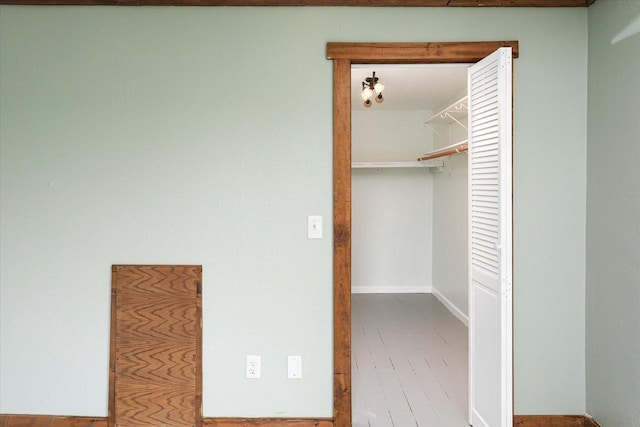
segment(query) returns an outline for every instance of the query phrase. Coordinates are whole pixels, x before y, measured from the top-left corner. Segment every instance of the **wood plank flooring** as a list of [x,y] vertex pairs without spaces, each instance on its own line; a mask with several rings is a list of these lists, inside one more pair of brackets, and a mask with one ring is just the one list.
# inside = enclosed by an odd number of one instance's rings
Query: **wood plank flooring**
[[467,365],[468,351],[467,328],[442,305],[432,294],[352,294],[352,389],[353,427],[467,427],[468,398],[467,393]]

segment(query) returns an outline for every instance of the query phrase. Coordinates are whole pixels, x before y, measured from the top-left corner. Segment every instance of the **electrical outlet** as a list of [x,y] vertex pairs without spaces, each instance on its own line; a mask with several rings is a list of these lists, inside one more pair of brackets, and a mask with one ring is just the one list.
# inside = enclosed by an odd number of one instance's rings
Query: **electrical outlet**
[[261,375],[261,355],[247,355],[246,360],[246,378],[253,379],[259,379]]

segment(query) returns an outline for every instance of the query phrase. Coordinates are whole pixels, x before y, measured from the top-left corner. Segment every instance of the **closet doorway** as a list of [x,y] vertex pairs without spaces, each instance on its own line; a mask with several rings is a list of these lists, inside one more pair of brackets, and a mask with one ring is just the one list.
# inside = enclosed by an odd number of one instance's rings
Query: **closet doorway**
[[[334,371],[334,425],[347,427],[352,424],[351,379],[351,111],[351,64],[388,64],[472,63],[469,75],[470,97],[470,138],[472,149],[470,153],[470,227],[471,231],[470,258],[470,399],[469,424],[506,427],[512,422],[511,377],[512,372],[511,351],[511,246],[511,96],[511,58],[518,57],[518,42],[364,43],[327,43],[327,58],[333,60],[334,80]],[[485,222],[498,232],[498,237],[490,242],[478,240],[478,236],[485,232]],[[494,206],[486,203],[485,196],[497,202]],[[488,253],[492,259],[483,258]],[[493,213],[486,211],[487,206]]]
[[[468,425],[467,336],[468,290],[467,255],[467,76],[469,64],[355,64],[351,68],[352,214],[352,393],[354,427],[411,425],[464,427]],[[373,78],[383,85],[382,102],[362,102],[362,83]],[[435,157],[429,160],[417,161],[421,157]]]

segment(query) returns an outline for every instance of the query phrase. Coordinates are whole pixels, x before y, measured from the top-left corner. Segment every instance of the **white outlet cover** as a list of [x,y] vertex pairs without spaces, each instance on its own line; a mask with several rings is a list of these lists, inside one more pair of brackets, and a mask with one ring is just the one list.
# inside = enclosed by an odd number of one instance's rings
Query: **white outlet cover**
[[261,355],[247,355],[246,360],[246,378],[251,379],[259,379],[261,375]]
[[288,356],[288,379],[302,379],[302,356]]

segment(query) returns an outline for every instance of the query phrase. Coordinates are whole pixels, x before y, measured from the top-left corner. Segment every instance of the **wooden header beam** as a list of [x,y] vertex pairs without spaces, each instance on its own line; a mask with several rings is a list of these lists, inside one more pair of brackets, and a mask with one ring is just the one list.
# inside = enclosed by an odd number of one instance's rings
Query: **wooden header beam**
[[83,6],[100,5],[123,6],[340,6],[363,7],[586,7],[593,4],[596,0],[0,0],[0,4],[11,5],[76,5]]
[[518,41],[488,41],[486,42],[453,42],[411,43],[368,43],[328,42],[327,47],[327,58],[332,60],[347,59],[353,64],[399,63],[468,63],[477,62],[501,47],[512,47],[512,58],[518,58]]

